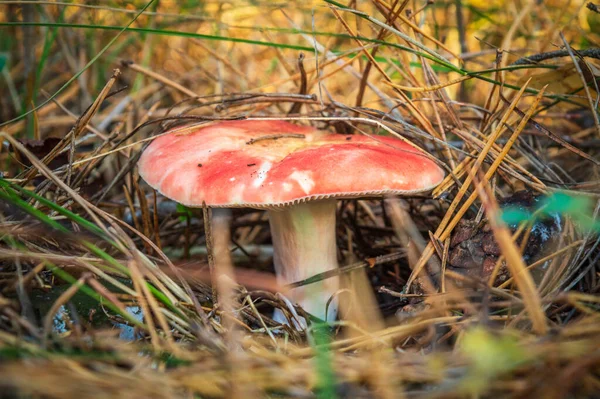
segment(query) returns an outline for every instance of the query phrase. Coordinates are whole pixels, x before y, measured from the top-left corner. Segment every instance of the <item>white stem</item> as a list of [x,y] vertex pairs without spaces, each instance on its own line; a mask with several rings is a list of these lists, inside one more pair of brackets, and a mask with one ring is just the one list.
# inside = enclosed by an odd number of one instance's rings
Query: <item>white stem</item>
[[[335,231],[336,205],[336,200],[320,200],[287,207],[282,210],[269,210],[269,216],[274,252],[274,263],[279,283],[283,285],[303,280],[318,274],[337,268],[336,237]],[[288,297],[309,313],[323,320],[334,321],[337,314],[337,302],[332,300],[326,313],[327,300],[339,289],[339,277],[332,277],[319,282],[292,289]]]

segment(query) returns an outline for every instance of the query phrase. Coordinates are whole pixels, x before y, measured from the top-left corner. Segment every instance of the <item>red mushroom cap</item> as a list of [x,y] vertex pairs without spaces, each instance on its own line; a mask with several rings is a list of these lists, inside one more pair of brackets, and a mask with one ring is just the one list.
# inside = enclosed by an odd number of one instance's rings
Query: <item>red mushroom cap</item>
[[440,183],[444,176],[443,170],[419,150],[401,140],[384,136],[342,135],[296,125],[282,121],[248,121],[225,121],[205,127],[192,127],[159,137],[151,143],[142,155],[139,162],[139,172],[146,182],[164,195],[187,206],[201,206],[203,202],[212,207],[242,207],[273,208],[306,201],[330,198],[351,198],[389,194],[404,194],[428,191]]

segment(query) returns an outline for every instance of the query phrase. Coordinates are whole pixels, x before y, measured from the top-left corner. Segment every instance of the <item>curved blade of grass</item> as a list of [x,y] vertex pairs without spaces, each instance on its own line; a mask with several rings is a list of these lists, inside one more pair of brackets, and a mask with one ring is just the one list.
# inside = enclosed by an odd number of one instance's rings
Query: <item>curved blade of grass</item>
[[45,198],[31,191],[9,182],[4,179],[0,178],[0,187],[4,188],[8,191],[12,190],[15,191],[15,197],[17,191],[32,198],[46,206],[80,225],[82,227],[94,234],[114,245],[112,241],[107,238],[103,230],[91,222]]
[[[285,49],[295,50],[309,52],[313,52],[314,48],[306,46],[248,39],[218,35],[212,35],[164,29],[140,28],[125,26],[127,27],[108,25],[80,24],[68,23],[32,22],[1,22],[0,26],[42,26],[81,29],[114,30],[133,32],[141,34],[151,34],[186,37],[198,39],[233,42]],[[424,57],[440,64],[455,72],[464,74],[465,72],[447,61],[435,57],[426,52],[421,52],[406,46],[365,37],[358,37],[363,41],[397,48]],[[328,36],[341,37],[349,39],[355,39],[355,37],[345,34],[337,34],[325,32],[316,32],[293,29],[289,33],[300,34],[314,34],[318,36]]]
[[191,32],[161,29],[142,28],[130,27],[130,23],[126,26],[103,25],[87,24],[63,23],[33,22],[1,22],[0,26],[30,26],[45,27],[49,26],[54,27],[81,29],[113,30],[133,32],[143,34],[153,34],[171,36],[177,36],[220,41],[225,41],[281,48],[282,49],[290,49],[302,51],[315,51],[310,47],[298,45],[281,43],[276,43],[264,41],[216,35],[210,35]]
[[[98,224],[100,221],[90,207],[88,202],[80,196],[61,180],[42,162],[36,157],[22,144],[13,137],[0,130],[0,136],[5,138],[10,144],[24,154],[39,171],[46,177],[51,180],[60,188],[66,191]],[[130,277],[130,271],[111,256],[91,243],[81,239],[82,244],[98,256],[105,260],[110,264]],[[151,292],[166,306],[178,315],[183,316],[183,315],[164,294],[150,283],[146,282]],[[32,208],[29,204],[25,203],[24,210],[27,212]],[[109,230],[103,229],[107,235]],[[60,227],[64,229],[68,231],[64,226]]]
[[[285,49],[313,52],[314,48],[300,45],[288,44],[214,35],[210,35],[161,29],[137,28],[128,26],[94,25],[89,25],[66,23],[26,22],[0,22],[0,26],[28,26],[26,25],[57,27],[81,29],[116,30],[121,32],[128,31],[143,34],[151,34],[186,37],[209,40],[236,42]],[[497,85],[502,85],[498,80],[482,75],[495,72],[494,68],[482,71],[469,71],[458,67],[449,62],[425,52],[418,51],[409,47],[398,44],[361,36],[353,37],[349,35],[324,32],[311,32],[307,32],[316,35],[341,37],[351,39],[359,39],[363,41],[397,48],[425,58],[437,63],[436,67],[441,72],[454,72],[464,76],[467,75]],[[551,69],[555,66],[545,65],[522,65],[518,66],[508,66],[501,69],[511,71],[521,69],[541,68],[546,69]],[[550,98],[578,105],[577,103],[568,99],[568,95],[560,94],[546,94],[545,98]],[[62,91],[69,84],[90,66],[95,57],[86,67],[59,89],[50,100]],[[518,91],[521,87],[504,82],[503,87]],[[24,114],[11,120],[0,124],[2,126],[18,120],[27,115]],[[290,33],[301,34],[308,31],[295,29],[289,29]],[[539,90],[527,87],[526,92],[532,94],[538,94]],[[387,58],[377,57],[378,62],[388,62]],[[410,63],[412,67],[422,67],[419,65]],[[357,56],[365,57],[357,53],[348,56]],[[36,108],[37,109],[45,105],[47,101]]]
[[68,232],[66,228],[54,220],[50,218],[45,214],[39,210],[33,207],[26,202],[19,198],[14,191],[10,191],[6,190],[0,190],[0,199],[6,201],[15,205],[32,216],[38,219],[53,228],[59,231],[64,232]]
[[[130,322],[146,330],[149,329],[145,324],[136,319],[131,315],[123,311],[109,300],[94,290],[86,284],[82,284],[79,289],[81,291],[103,305],[106,306],[116,313],[120,315]],[[67,272],[55,265],[49,262],[46,262],[47,269],[61,279],[72,285],[78,281]],[[6,236],[2,239],[10,245],[22,251],[27,251],[27,248],[9,236]],[[40,220],[48,222],[44,219],[48,217],[41,212],[33,208],[34,210],[38,211],[41,217]],[[0,198],[5,199],[8,197],[0,189]],[[50,219],[50,221],[57,225],[57,227],[65,227]],[[25,210],[22,203],[18,204],[18,200],[15,204]],[[9,200],[13,200],[13,198],[9,198]]]
[[[0,190],[0,198],[15,205],[27,213],[53,228],[65,234],[72,234],[72,232],[64,226],[49,217],[45,214],[17,196],[15,192],[8,191],[5,185],[4,190]],[[129,269],[123,265],[116,259],[89,241],[81,240],[81,243],[95,255],[102,259],[119,271],[130,277],[131,273]],[[155,297],[172,311],[180,316],[184,315],[171,302],[168,297],[150,283],[146,282],[149,289]],[[55,204],[53,204],[57,207],[67,211]],[[1,185],[2,179],[0,180]]]

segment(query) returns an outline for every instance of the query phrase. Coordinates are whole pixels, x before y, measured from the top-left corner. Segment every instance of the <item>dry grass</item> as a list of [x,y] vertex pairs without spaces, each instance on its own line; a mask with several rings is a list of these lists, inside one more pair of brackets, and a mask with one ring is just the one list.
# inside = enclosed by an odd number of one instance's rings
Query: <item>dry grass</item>
[[[7,61],[0,79],[0,173],[0,397],[70,398],[85,397],[473,397],[594,397],[600,390],[598,202],[598,154],[600,130],[597,114],[598,13],[580,1],[469,1],[443,2],[397,1],[285,3],[255,2],[129,2],[115,0],[86,5],[55,2],[0,1],[0,65]],[[287,302],[271,274],[269,225],[262,210],[234,210],[230,226],[222,214],[210,232],[210,209],[186,210],[159,196],[140,179],[135,166],[145,143],[171,128],[225,119],[280,118],[344,133],[397,135],[426,151],[447,170],[447,178],[431,195],[400,199],[341,200],[338,209],[338,244],[342,275],[350,288],[342,293],[346,317],[328,329],[316,324],[304,333],[270,320],[273,306],[290,315],[304,313]],[[532,255],[527,243],[536,238],[537,218],[550,208],[536,206],[528,217],[508,226],[499,217],[506,215],[505,200],[518,190],[563,200],[551,210],[559,222]],[[472,240],[482,235],[495,252],[477,260],[490,269],[482,275],[457,266],[457,241],[465,223],[477,226],[463,247],[473,252]],[[130,325],[136,339],[127,340],[115,325]],[[227,270],[228,277],[216,280],[214,270]],[[144,317],[136,319],[131,307],[140,308]]]

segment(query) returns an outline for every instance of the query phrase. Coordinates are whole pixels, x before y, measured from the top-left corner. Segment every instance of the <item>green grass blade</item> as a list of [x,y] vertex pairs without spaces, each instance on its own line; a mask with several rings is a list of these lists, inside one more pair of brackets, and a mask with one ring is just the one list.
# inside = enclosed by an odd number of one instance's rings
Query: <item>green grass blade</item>
[[[18,197],[17,193],[8,184],[5,180],[0,179],[0,186],[5,190],[0,190],[0,198],[15,205],[27,213],[60,232],[67,234],[72,234],[72,232],[64,226],[49,217],[39,210],[33,207],[25,201]],[[123,265],[116,259],[89,241],[81,240],[82,245],[89,249],[92,253],[105,261],[117,271],[122,273],[129,277],[131,275],[129,269]],[[184,316],[179,309],[172,304],[168,297],[150,283],[146,282],[148,287],[151,292],[157,299],[171,310],[180,316]],[[80,221],[85,222],[84,225],[93,229],[98,229],[98,227],[65,209],[41,197],[34,195],[34,198],[39,199],[50,207],[58,212],[64,212],[65,216],[69,215]],[[27,190],[19,188],[20,190],[27,191]]]
[[314,361],[316,370],[317,379],[317,397],[321,399],[333,399],[337,398],[336,387],[336,380],[333,365],[333,361],[329,344],[332,341],[329,333],[329,324],[321,322],[313,324],[309,339],[316,353]]
[[6,189],[15,191],[15,196],[17,191],[41,203],[51,209],[66,217],[92,233],[98,235],[100,238],[107,239],[106,235],[103,230],[91,222],[45,198],[33,192],[0,178],[0,186]]

